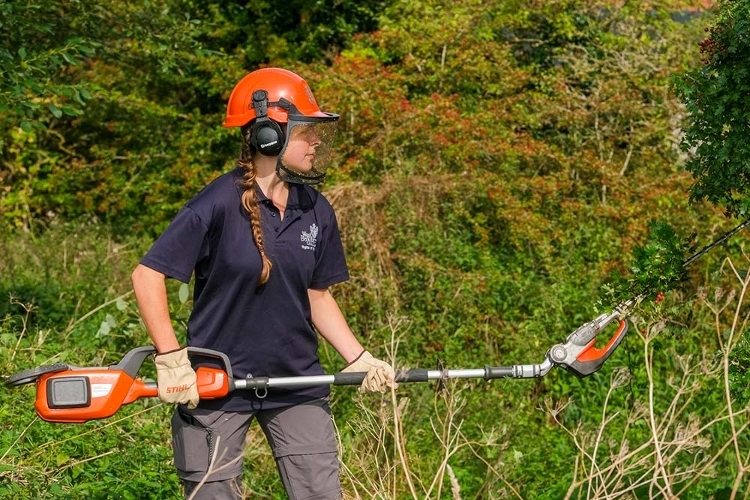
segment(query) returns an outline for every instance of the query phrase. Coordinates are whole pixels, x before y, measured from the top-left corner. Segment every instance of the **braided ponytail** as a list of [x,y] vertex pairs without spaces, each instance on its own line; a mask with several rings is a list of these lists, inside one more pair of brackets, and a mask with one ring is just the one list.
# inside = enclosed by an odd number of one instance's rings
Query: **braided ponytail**
[[243,191],[241,198],[242,205],[249,217],[251,224],[254,241],[260,253],[262,263],[262,267],[258,285],[263,285],[268,281],[272,267],[272,263],[265,252],[261,222],[260,217],[260,211],[256,197],[255,188],[256,171],[252,159],[254,153],[253,149],[250,145],[250,126],[242,127],[243,142],[240,157],[238,163],[245,171],[241,184]]

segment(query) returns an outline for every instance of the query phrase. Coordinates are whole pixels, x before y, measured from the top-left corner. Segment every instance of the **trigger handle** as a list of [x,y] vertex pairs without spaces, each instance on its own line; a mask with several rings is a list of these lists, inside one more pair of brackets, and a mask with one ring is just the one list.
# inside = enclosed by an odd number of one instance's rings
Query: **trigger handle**
[[569,342],[563,345],[556,345],[548,352],[548,358],[555,364],[563,367],[581,378],[592,374],[599,370],[604,363],[609,358],[619,345],[627,333],[629,325],[627,319],[620,319],[618,327],[616,331],[608,341],[604,347],[600,348],[594,347],[597,338],[593,337],[584,345],[579,345]]

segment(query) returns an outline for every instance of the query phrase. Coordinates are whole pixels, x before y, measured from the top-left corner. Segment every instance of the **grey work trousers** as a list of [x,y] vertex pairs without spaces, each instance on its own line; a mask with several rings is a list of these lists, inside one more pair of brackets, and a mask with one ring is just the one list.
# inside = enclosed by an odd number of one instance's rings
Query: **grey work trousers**
[[283,484],[290,500],[337,500],[341,498],[338,457],[335,434],[328,401],[323,399],[279,409],[243,412],[230,412],[200,409],[188,410],[183,404],[177,407],[172,418],[172,429],[175,467],[185,487],[185,498],[220,500],[243,499],[241,483],[245,437],[252,420],[257,419],[270,445]]

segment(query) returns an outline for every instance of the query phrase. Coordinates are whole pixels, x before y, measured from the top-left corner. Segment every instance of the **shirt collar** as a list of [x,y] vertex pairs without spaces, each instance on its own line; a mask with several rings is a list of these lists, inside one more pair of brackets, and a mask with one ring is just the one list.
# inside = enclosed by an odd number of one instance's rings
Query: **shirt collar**
[[[313,208],[314,204],[311,195],[305,185],[290,183],[289,186],[289,195],[287,201],[286,212],[299,210],[305,212]],[[258,202],[266,204],[273,202],[267,197],[256,183],[255,186],[255,191]]]

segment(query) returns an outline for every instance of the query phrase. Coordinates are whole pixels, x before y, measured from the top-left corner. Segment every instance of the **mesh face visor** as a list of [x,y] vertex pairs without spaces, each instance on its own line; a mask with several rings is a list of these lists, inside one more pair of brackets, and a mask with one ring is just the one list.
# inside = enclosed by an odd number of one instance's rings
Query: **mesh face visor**
[[331,162],[332,147],[335,137],[339,115],[326,113],[327,116],[312,117],[299,115],[295,116],[290,114],[286,132],[286,139],[277,164],[277,174],[282,180],[293,183],[316,184],[323,181],[327,169]]

